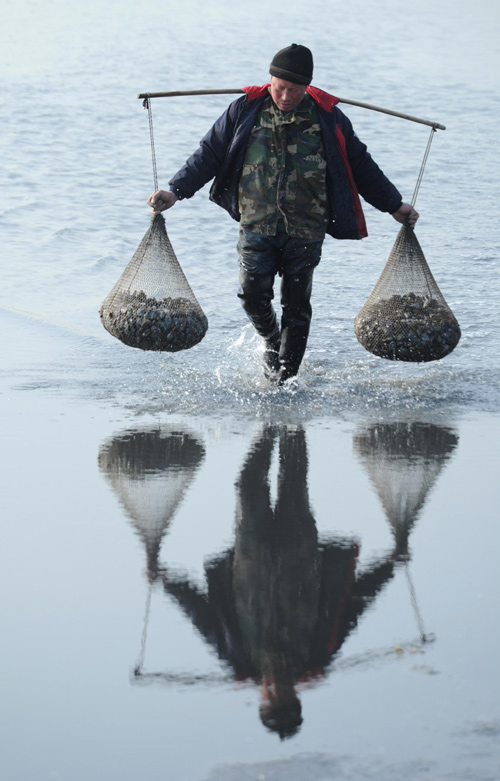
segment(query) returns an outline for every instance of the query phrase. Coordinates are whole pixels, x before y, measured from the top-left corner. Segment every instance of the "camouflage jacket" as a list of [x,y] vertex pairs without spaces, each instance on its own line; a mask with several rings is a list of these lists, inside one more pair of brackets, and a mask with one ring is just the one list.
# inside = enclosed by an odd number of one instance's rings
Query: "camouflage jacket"
[[[384,174],[369,154],[367,148],[356,135],[348,118],[337,106],[338,99],[310,85],[306,90],[316,103],[327,167],[326,182],[329,207],[329,219],[326,232],[338,239],[359,239],[368,235],[359,195],[380,211],[391,213],[396,212],[402,202],[401,194]],[[244,96],[234,101],[215,123],[202,140],[199,147],[169,182],[170,188],[180,198],[190,198],[209,181],[214,179],[210,192],[210,199],[225,209],[233,219],[240,221],[239,200],[239,185],[250,134],[268,93],[268,84],[261,87],[246,87]]]
[[283,224],[287,233],[293,237],[317,240],[324,238],[328,217],[328,202],[326,188],[326,163],[316,105],[307,94],[295,111],[284,113],[277,108],[270,97],[265,100],[249,137],[244,163],[239,183],[239,208],[241,215],[240,224],[251,231],[264,235],[276,235],[279,225]]

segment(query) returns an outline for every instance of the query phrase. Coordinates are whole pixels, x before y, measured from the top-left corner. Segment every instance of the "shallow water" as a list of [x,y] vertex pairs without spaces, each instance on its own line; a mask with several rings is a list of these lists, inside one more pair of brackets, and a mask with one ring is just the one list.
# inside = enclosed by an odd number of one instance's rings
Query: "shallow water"
[[[2,586],[3,738],[0,771],[8,781],[163,778],[195,781],[265,779],[494,779],[500,776],[498,695],[497,465],[500,391],[496,198],[498,189],[498,11],[488,3],[425,2],[403,12],[399,3],[313,3],[271,12],[261,1],[244,10],[221,3],[66,3],[50,1],[6,9],[0,60],[6,86],[0,99],[7,186],[0,191],[0,221],[4,251],[0,305],[4,349],[0,380],[3,456]],[[236,223],[208,201],[206,189],[167,214],[167,229],[180,261],[210,323],[203,343],[185,353],[153,354],[127,348],[103,330],[97,311],[150,224],[145,200],[153,188],[147,116],[136,94],[170,89],[229,88],[265,81],[271,54],[294,39],[313,48],[316,85],[342,96],[381,105],[447,125],[434,137],[417,204],[421,217],[416,233],[438,284],[462,327],[462,340],[450,357],[423,366],[386,362],[365,352],[354,336],[352,321],[376,282],[398,232],[397,223],[367,206],[369,237],[361,242],[327,242],[315,277],[313,328],[299,381],[282,391],[268,387],[261,377],[261,346],[244,319],[237,293]],[[427,127],[357,108],[344,107],[377,161],[410,201],[428,138]],[[155,100],[153,110],[159,180],[163,187],[229,101],[226,96]],[[261,679],[274,680],[288,706],[288,721],[263,724]]]

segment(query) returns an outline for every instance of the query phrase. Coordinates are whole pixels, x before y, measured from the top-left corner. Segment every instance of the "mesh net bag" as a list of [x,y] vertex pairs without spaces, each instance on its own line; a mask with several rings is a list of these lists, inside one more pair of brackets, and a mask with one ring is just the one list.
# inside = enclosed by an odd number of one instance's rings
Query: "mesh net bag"
[[370,296],[355,318],[354,329],[357,339],[366,350],[385,359],[410,362],[426,362],[440,359],[451,353],[458,343],[461,335],[459,324],[445,300],[432,274],[413,230],[405,224],[399,232],[388,260]]
[[179,264],[167,234],[163,216],[158,214],[153,216],[148,229],[127,267],[101,305],[100,312],[101,322],[108,332],[129,346],[145,350],[174,352],[191,348],[202,340],[208,328],[208,322]]

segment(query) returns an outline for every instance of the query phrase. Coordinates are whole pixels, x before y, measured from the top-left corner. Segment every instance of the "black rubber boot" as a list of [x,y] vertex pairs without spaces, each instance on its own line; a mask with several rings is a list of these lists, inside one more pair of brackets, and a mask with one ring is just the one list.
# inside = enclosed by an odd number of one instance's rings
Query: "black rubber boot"
[[284,275],[282,280],[281,293],[281,303],[283,307],[280,350],[279,355],[280,368],[278,378],[278,384],[282,384],[289,378],[297,375],[305,352],[309,333],[312,310],[310,303],[310,299],[312,291],[312,282],[314,269],[299,275]]
[[274,275],[264,275],[250,274],[240,265],[240,281],[241,289],[238,296],[247,315],[259,335],[265,339],[264,364],[264,373],[266,377],[271,378],[277,375],[280,367],[279,357],[280,343],[280,331],[275,311],[272,304],[274,296],[273,288],[274,284]]
[[280,367],[279,355],[281,340],[280,333],[278,329],[273,335],[265,340],[265,346],[263,360],[263,366],[264,374],[268,380],[277,378]]

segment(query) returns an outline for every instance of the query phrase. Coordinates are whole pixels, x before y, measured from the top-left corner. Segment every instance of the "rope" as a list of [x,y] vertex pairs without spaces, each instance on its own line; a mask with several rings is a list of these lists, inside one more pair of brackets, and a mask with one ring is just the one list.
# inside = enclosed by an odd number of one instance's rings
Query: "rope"
[[411,203],[412,206],[415,206],[416,199],[418,194],[428,156],[434,133],[436,132],[436,127],[432,126],[429,138],[420,170],[417,180],[416,186],[413,195]]
[[152,158],[152,164],[154,180],[154,191],[156,192],[158,189],[158,182],[156,162],[155,146],[154,141],[153,122],[151,100],[147,96],[143,102],[143,107],[148,110],[148,115],[150,135],[151,148]]
[[134,673],[136,676],[140,675],[144,662],[146,648],[147,634],[151,606],[152,584],[150,584],[147,595],[143,626],[141,641],[141,649],[139,657],[134,668]]
[[417,600],[415,590],[407,562],[405,563],[405,572],[409,589],[411,600],[415,615],[421,642],[425,644],[428,640],[428,637],[425,631]]

